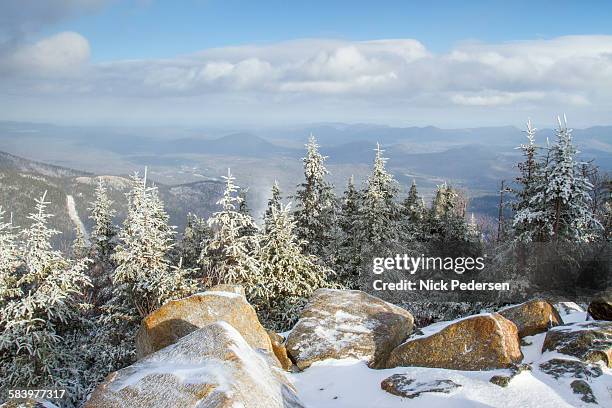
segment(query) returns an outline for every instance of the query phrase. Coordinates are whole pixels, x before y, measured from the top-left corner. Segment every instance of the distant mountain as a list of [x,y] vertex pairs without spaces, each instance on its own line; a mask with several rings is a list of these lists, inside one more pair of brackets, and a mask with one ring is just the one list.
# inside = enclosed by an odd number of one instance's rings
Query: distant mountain
[[[118,213],[116,222],[121,224],[126,212],[126,201],[125,194],[130,188],[130,179],[122,176],[99,176],[58,166],[45,164],[0,152],[0,206],[13,216],[14,224],[21,226],[29,225],[28,215],[34,210],[34,199],[40,197],[47,191],[46,200],[50,202],[49,210],[54,216],[49,223],[62,233],[56,243],[66,249],[74,238],[75,224],[69,213],[70,202],[74,201],[76,212],[88,231],[91,226],[88,208],[93,200],[98,177],[104,178]],[[160,194],[170,218],[170,224],[178,226],[178,233],[183,231],[188,212],[207,217],[216,209],[216,202],[223,193],[223,183],[213,180],[171,186],[155,183],[159,188]]]

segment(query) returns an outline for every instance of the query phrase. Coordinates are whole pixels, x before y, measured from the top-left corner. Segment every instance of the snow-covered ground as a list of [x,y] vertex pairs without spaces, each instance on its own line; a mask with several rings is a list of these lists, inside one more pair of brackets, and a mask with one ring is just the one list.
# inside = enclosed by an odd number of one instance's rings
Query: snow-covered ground
[[[384,408],[417,407],[433,408],[438,407],[539,407],[559,408],[563,407],[596,406],[582,401],[579,394],[573,394],[570,384],[574,378],[561,378],[557,380],[538,369],[538,364],[557,357],[571,360],[575,358],[552,352],[540,353],[546,333],[524,338],[529,345],[522,347],[524,358],[523,362],[532,364],[534,370],[520,373],[504,388],[488,382],[493,375],[508,375],[510,370],[474,371],[463,371],[417,367],[400,367],[392,369],[380,370],[369,369],[364,361],[352,359],[330,360],[316,363],[301,373],[290,374],[291,378],[298,390],[298,394],[307,407],[316,408]],[[413,399],[407,399],[392,395],[382,390],[380,385],[383,380],[394,374],[407,374],[418,381],[451,380],[462,386],[449,394],[435,393],[427,393]],[[612,407],[612,370],[602,366],[604,375],[588,381],[601,407]],[[585,321],[587,313],[576,311],[563,317],[566,323]],[[444,327],[449,324],[442,322],[423,329],[425,335]]]
[[89,237],[86,229],[84,224],[79,216],[78,212],[76,208],[74,197],[71,195],[66,195],[66,205],[69,216],[71,220],[74,224],[76,228],[80,229],[84,236],[84,239],[88,242]]

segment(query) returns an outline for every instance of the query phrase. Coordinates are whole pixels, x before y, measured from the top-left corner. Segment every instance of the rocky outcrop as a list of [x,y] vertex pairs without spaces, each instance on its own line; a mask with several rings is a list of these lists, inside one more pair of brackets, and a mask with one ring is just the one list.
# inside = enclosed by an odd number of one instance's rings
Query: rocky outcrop
[[432,334],[410,339],[392,351],[386,366],[390,368],[401,366],[415,366],[432,367],[465,370],[481,370],[499,368],[508,368],[521,361],[522,355],[519,344],[518,331],[515,324],[496,313],[491,314],[474,316],[451,323],[439,331]]
[[306,368],[316,361],[328,359],[357,358],[367,360],[371,367],[382,367],[390,352],[411,333],[413,326],[413,317],[408,311],[360,291],[348,290],[319,289],[314,294],[302,312],[299,320],[289,335],[286,344],[288,353],[300,369]]
[[591,363],[601,361],[609,367],[612,367],[612,322],[596,322],[576,323],[576,324],[557,327],[551,330],[547,333],[542,347],[542,351],[554,351],[576,357],[585,362]]
[[268,354],[255,351],[235,328],[224,322],[218,322],[206,326],[183,337],[177,342],[142,359],[133,365],[113,373],[95,389],[89,401],[85,404],[85,408],[169,408],[228,408],[233,407],[256,408],[294,408],[303,407],[293,387],[287,380],[281,370],[270,366]]
[[450,380],[436,380],[425,382],[419,382],[415,379],[410,377],[406,374],[394,374],[381,382],[381,388],[386,391],[394,395],[406,398],[412,399],[417,397],[424,393],[450,393],[457,388],[462,386]]
[[581,400],[587,403],[592,403],[597,404],[597,401],[593,392],[590,386],[586,381],[582,380],[574,380],[570,385],[574,393],[581,395]]
[[269,335],[272,346],[273,352],[280,364],[283,369],[287,371],[291,371],[294,366],[292,361],[288,356],[287,351],[285,345],[285,339],[280,335],[272,331],[268,331],[268,335]]
[[601,320],[612,321],[612,288],[600,294],[593,299],[589,305],[588,312],[591,317],[596,320]]
[[240,286],[230,285],[221,285],[205,292],[196,294],[186,298],[168,302],[144,318],[136,337],[136,352],[139,359],[176,342],[184,336],[206,325],[220,321],[225,321],[235,328],[253,348],[266,350],[272,353],[272,346],[266,331],[260,323],[253,307],[248,303]]
[[527,371],[531,371],[532,369],[531,365],[527,364],[519,364],[510,368],[510,371],[509,375],[494,375],[489,381],[492,383],[497,385],[501,387],[507,387],[512,379],[522,372]]
[[503,309],[498,312],[502,316],[511,321],[517,326],[518,332],[520,338],[533,335],[544,332],[550,328],[563,324],[563,320],[553,305],[547,301],[537,299],[523,303],[519,305]]

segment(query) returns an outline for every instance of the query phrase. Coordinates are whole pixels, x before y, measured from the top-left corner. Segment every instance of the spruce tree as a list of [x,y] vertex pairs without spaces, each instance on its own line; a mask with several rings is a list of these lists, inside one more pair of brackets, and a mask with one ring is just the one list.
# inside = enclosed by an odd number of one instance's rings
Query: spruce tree
[[329,173],[325,166],[326,157],[321,155],[318,150],[319,146],[315,138],[311,135],[306,145],[307,153],[303,159],[304,171],[304,182],[298,186],[296,197],[296,204],[295,219],[297,223],[296,234],[304,243],[306,252],[315,256],[324,261],[328,261],[331,256],[329,249],[333,241],[332,228],[336,221],[336,202],[332,185],[327,182],[326,177]]
[[397,183],[393,177],[386,169],[386,163],[387,159],[383,157],[383,151],[377,143],[375,158],[372,172],[367,181],[366,187],[362,193],[361,205],[359,211],[357,234],[360,247],[360,254],[359,265],[364,266],[365,262],[369,262],[372,256],[381,257],[392,253],[395,247],[399,246],[400,228],[400,207],[395,201],[398,190]]
[[199,257],[211,236],[211,231],[205,219],[189,212],[183,235],[176,248],[176,253],[174,257],[176,261],[182,260],[183,267],[192,268],[198,270],[195,274],[199,279],[205,279],[206,275],[199,262]]
[[59,232],[49,227],[49,219],[53,216],[47,212],[46,192],[41,198],[36,200],[36,211],[29,216],[32,225],[21,232],[22,244],[20,251],[23,263],[17,271],[11,271],[13,277],[9,281],[8,290],[4,290],[4,298],[0,305],[0,389],[15,388],[67,388],[68,405],[75,405],[77,400],[83,397],[86,390],[81,377],[85,375],[74,340],[80,338],[78,334],[84,325],[82,313],[88,306],[80,302],[83,289],[90,284],[85,272],[88,259],[69,260],[51,246],[51,239]]
[[257,290],[260,277],[259,265],[256,257],[253,256],[257,249],[258,244],[256,236],[241,234],[246,229],[257,228],[250,215],[241,213],[239,209],[241,200],[237,195],[238,187],[234,183],[235,178],[231,174],[228,168],[228,175],[224,177],[226,186],[223,196],[217,204],[221,206],[221,211],[215,212],[208,222],[213,236],[207,241],[200,257],[200,263],[212,271],[213,283],[242,284],[248,293]]
[[259,263],[264,277],[261,294],[256,298],[255,303],[262,319],[270,328],[280,331],[290,328],[295,322],[301,309],[315,290],[328,285],[326,278],[332,271],[317,262],[316,256],[304,253],[303,244],[295,234],[296,223],[290,215],[289,205],[285,206],[281,205],[277,208],[273,207],[269,216],[266,221],[269,228],[264,233],[261,239],[262,244],[258,254]]
[[113,223],[116,212],[112,207],[114,202],[109,198],[107,188],[102,177],[99,177],[97,186],[95,192],[95,198],[94,202],[90,203],[90,218],[93,222],[90,239],[94,254],[95,259],[106,264],[110,263],[110,255],[114,252],[115,238],[117,233],[117,229]]
[[339,239],[338,252],[335,265],[336,277],[338,283],[349,289],[358,289],[359,284],[358,280],[361,254],[361,246],[359,240],[359,221],[361,201],[361,197],[360,193],[355,186],[353,175],[348,180],[347,187],[341,201],[341,209],[338,222],[341,232]]
[[0,206],[0,309],[5,301],[17,295],[19,290],[15,286],[17,279],[17,269],[21,262],[18,247],[18,239],[16,229],[13,225],[11,220],[5,221],[6,212]]
[[268,231],[269,226],[267,224],[268,221],[272,219],[272,211],[280,209],[282,201],[282,197],[280,189],[277,181],[275,180],[271,190],[271,196],[267,203],[267,206],[264,215],[264,231]]

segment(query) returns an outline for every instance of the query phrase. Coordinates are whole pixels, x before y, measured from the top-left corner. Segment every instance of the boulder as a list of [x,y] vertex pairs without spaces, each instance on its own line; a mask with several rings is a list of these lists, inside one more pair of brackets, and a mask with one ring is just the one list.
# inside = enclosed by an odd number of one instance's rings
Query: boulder
[[302,312],[298,321],[289,335],[286,344],[287,351],[299,369],[305,369],[315,362],[327,359],[357,358],[367,360],[370,366],[375,368],[382,367],[392,349],[402,342],[411,333],[413,326],[413,316],[407,311],[359,290],[342,290],[320,289],[315,292]]
[[509,368],[523,359],[519,344],[518,331],[515,324],[496,313],[491,314],[478,315],[453,322],[435,333],[410,339],[397,347],[391,353],[386,365],[387,369],[402,366],[415,366],[432,367],[463,370],[480,370],[500,368]]
[[299,400],[294,389],[280,369],[272,367],[269,363],[269,355],[253,349],[235,328],[222,321],[201,328],[183,337],[177,342],[138,361],[133,365],[110,374],[102,384],[98,385],[84,408],[163,408],[167,407],[180,408],[228,408],[233,407],[256,408],[302,408],[303,404]]
[[419,382],[415,379],[411,378],[406,374],[394,374],[381,382],[381,388],[386,391],[394,395],[406,398],[412,399],[417,397],[424,393],[445,393],[447,394],[462,386],[450,380],[436,380],[425,382]]
[[575,380],[569,385],[572,389],[574,394],[578,394],[581,395],[581,400],[587,403],[597,404],[597,401],[593,392],[590,386],[586,381],[582,380]]
[[578,323],[570,325],[556,327],[547,333],[542,347],[542,352],[549,351],[556,351],[560,353],[576,357],[585,362],[590,363],[601,361],[609,367],[612,367],[612,322],[598,321],[590,321],[592,322]]
[[280,363],[281,366],[284,370],[289,371],[294,367],[293,363],[288,356],[287,351],[285,345],[285,339],[280,335],[272,331],[268,331],[268,335],[269,335],[272,346],[273,352],[276,357]]
[[592,364],[587,364],[581,361],[555,358],[553,358],[539,365],[540,371],[556,379],[563,378],[568,378],[587,379],[596,378],[603,375],[603,370],[598,365]]
[[511,321],[517,326],[518,332],[520,338],[536,334],[547,331],[549,328],[563,324],[563,320],[553,305],[545,300],[536,299],[514,306],[500,310],[498,313],[507,319]]
[[205,292],[196,294],[185,298],[168,302],[144,318],[136,337],[136,352],[139,359],[176,342],[181,338],[197,329],[218,321],[225,321],[234,327],[253,348],[265,350],[272,353],[272,346],[266,331],[260,323],[254,309],[247,301],[241,287],[234,285],[221,285]]
[[589,305],[588,312],[591,317],[596,320],[601,320],[612,321],[612,288],[600,294],[593,299]]

